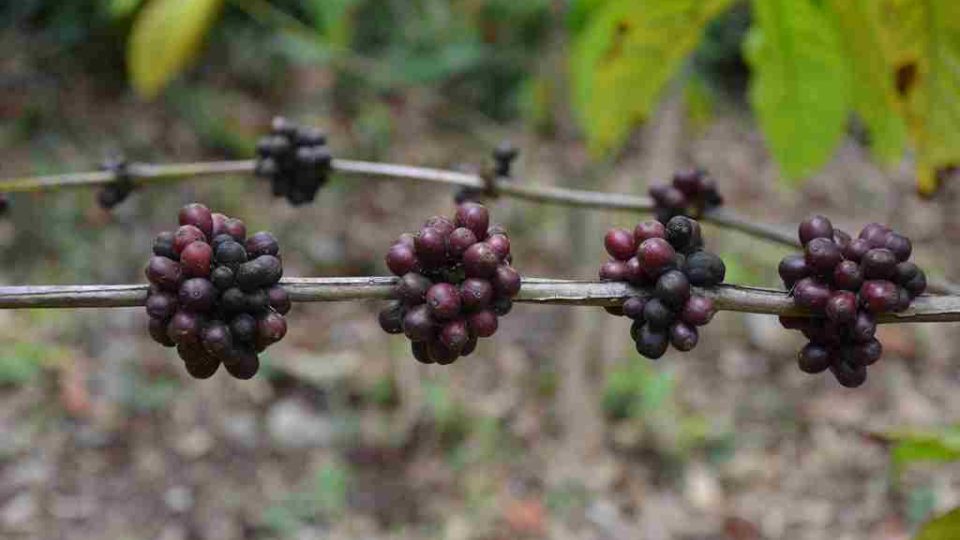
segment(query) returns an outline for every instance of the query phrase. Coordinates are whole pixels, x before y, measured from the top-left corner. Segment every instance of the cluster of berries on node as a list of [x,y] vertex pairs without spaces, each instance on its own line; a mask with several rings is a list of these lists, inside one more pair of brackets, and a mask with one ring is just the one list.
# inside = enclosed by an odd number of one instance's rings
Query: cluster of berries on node
[[[494,181],[501,180],[510,180],[512,165],[519,153],[518,149],[508,141],[504,141],[497,146],[492,153],[494,163],[492,171],[492,178]],[[457,205],[469,201],[478,202],[485,194],[491,195],[482,189],[465,187],[456,192],[454,199]]]
[[303,205],[313,201],[318,191],[326,182],[332,167],[332,156],[326,144],[326,134],[318,128],[299,126],[283,117],[277,117],[272,120],[271,134],[260,139],[256,145],[257,158],[255,166],[255,175],[270,180],[272,193],[277,197],[284,197],[293,205]]
[[521,286],[521,275],[511,266],[510,241],[504,229],[498,225],[490,226],[488,209],[479,203],[467,202],[458,206],[454,220],[438,215],[427,220],[417,234],[403,234],[386,254],[385,261],[389,270],[400,278],[394,292],[396,298],[379,315],[380,326],[390,334],[404,334],[412,341],[412,355],[422,363],[450,364],[461,356],[468,356],[475,350],[478,338],[493,336],[498,327],[498,317],[508,313]]
[[709,177],[703,169],[688,169],[675,172],[671,184],[661,183],[650,185],[649,194],[655,203],[655,217],[663,223],[667,223],[674,216],[684,215],[699,218],[708,210],[718,207],[723,204],[723,199],[719,192],[715,181]]
[[284,338],[287,328],[285,317],[291,306],[289,295],[279,283],[283,271],[277,239],[269,232],[259,232],[247,237],[245,222],[212,212],[205,205],[194,203],[183,207],[179,213],[180,227],[174,232],[163,232],[156,237],[151,258],[144,271],[150,284],[146,307],[151,338],[162,345],[176,348],[190,375],[201,380],[212,376],[222,363],[230,374],[239,379],[250,379],[259,369],[258,353]]
[[785,328],[800,330],[810,342],[798,354],[798,368],[807,373],[817,373],[830,369],[839,383],[847,387],[856,387],[865,383],[868,366],[880,359],[883,345],[875,338],[877,314],[907,310],[913,299],[926,289],[925,273],[909,259],[912,251],[911,240],[876,222],[866,225],[855,240],[840,229],[835,229],[826,217],[817,215],[804,220],[799,227],[799,238],[805,252],[784,257],[779,265],[779,274],[785,285],[791,291],[795,304],[812,312],[817,318],[795,317],[780,317],[781,323]]
[[652,220],[638,224],[633,231],[619,228],[610,229],[605,236],[604,245],[612,259],[602,264],[599,273],[600,280],[626,282],[649,290],[649,295],[629,297],[622,305],[608,310],[617,315],[624,315],[632,319],[631,335],[640,354],[651,359],[661,358],[671,343],[678,351],[689,351],[695,347],[699,338],[697,327],[709,323],[715,311],[712,299],[692,293],[691,286],[710,287],[723,283],[726,269],[720,257],[704,249],[700,225],[696,220],[683,216],[675,216],[665,224]]
[[126,200],[134,190],[134,186],[129,169],[129,163],[123,156],[117,156],[105,160],[100,166],[100,170],[110,172],[113,176],[113,180],[100,189],[97,195],[97,201],[100,207],[106,210],[111,210]]

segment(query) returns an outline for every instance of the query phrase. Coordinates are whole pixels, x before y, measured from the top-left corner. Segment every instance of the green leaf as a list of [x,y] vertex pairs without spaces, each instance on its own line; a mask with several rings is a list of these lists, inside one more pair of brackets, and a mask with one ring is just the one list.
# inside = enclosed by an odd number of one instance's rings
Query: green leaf
[[898,469],[911,463],[925,461],[950,462],[960,460],[960,426],[937,431],[893,433],[883,434],[886,438],[893,442],[893,447],[891,451],[891,458],[894,464]]
[[697,132],[702,132],[707,128],[714,118],[714,113],[715,97],[703,78],[697,75],[692,75],[684,88],[684,101],[686,106],[687,118],[689,124],[692,129]]
[[945,514],[933,519],[925,524],[918,533],[914,540],[957,540],[960,536],[960,506]]
[[897,97],[916,151],[918,189],[922,195],[931,195],[940,187],[936,170],[960,163],[960,4],[954,0],[881,0],[878,9],[881,15],[879,21],[883,44],[890,70],[889,75],[894,82]]
[[753,0],[754,23],[746,43],[746,55],[752,70],[749,93],[751,102],[771,152],[786,177],[795,179],[810,174],[829,160],[845,132],[848,104],[847,71],[836,29],[821,10],[809,0]]
[[188,66],[198,53],[204,36],[220,11],[222,0],[152,0],[140,12],[134,21],[127,47],[127,65],[131,81],[138,94],[147,99],[155,98],[167,84]]
[[845,55],[846,67],[850,75],[852,105],[867,126],[870,136],[870,146],[873,153],[880,161],[890,163],[902,158],[906,133],[904,122],[898,111],[894,78],[889,76],[888,64],[883,51],[879,4],[874,0],[831,0],[831,6]]
[[596,157],[601,157],[619,148],[625,141],[634,125],[648,116],[655,107],[661,90],[698,42],[705,24],[731,4],[732,0],[610,0],[599,5],[573,43],[570,68],[573,87],[573,105],[585,134],[590,151]]
[[316,28],[325,41],[332,45],[343,47],[348,47],[353,36],[354,18],[354,12],[359,0],[310,0],[304,7],[310,14]]

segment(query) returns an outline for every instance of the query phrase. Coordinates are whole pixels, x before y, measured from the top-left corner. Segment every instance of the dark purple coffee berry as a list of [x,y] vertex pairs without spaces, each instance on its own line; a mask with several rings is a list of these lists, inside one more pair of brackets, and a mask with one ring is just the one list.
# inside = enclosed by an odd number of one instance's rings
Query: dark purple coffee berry
[[918,269],[917,273],[912,278],[906,282],[901,284],[909,293],[911,296],[915,297],[920,295],[926,290],[927,284],[925,273],[921,270]]
[[863,283],[863,276],[860,267],[856,262],[849,260],[843,260],[834,269],[832,280],[835,287],[849,291],[859,291]]
[[433,285],[429,288],[425,296],[425,300],[431,314],[435,319],[443,321],[452,319],[456,317],[460,314],[461,306],[460,296],[459,292],[454,285],[442,282]]
[[871,223],[863,227],[859,235],[859,238],[865,240],[871,248],[881,248],[885,246],[887,239],[891,232],[888,226],[877,223]]
[[419,263],[413,247],[402,243],[397,243],[390,248],[385,258],[385,262],[390,271],[395,275],[402,276],[406,274],[417,270]]
[[234,317],[230,324],[230,329],[234,339],[238,342],[251,344],[255,341],[257,334],[257,320],[252,316],[242,312]]
[[658,359],[664,355],[669,344],[667,332],[663,329],[652,329],[648,323],[640,327],[639,331],[637,332],[636,349],[639,354],[652,360]]
[[723,282],[726,270],[725,265],[721,258],[717,255],[707,251],[700,251],[691,254],[686,257],[683,267],[683,272],[687,277],[692,285],[698,286],[709,287],[717,285]]
[[799,280],[810,276],[810,269],[807,267],[804,255],[800,254],[791,254],[784,257],[779,264],[778,268],[778,272],[785,286],[789,289]]
[[647,301],[645,298],[635,296],[627,299],[622,306],[623,314],[633,320],[643,320],[644,314],[644,308]]
[[676,308],[682,307],[690,296],[690,283],[685,274],[678,270],[671,270],[661,275],[658,279],[654,291],[654,295],[668,306]]
[[259,359],[257,353],[252,349],[245,347],[235,347],[229,354],[229,359],[225,359],[223,363],[228,372],[234,377],[241,380],[248,380],[255,376],[259,369]]
[[668,186],[656,195],[655,196],[651,190],[651,196],[665,208],[676,210],[681,210],[687,207],[688,203],[687,197],[679,190],[672,186]]
[[257,345],[264,348],[280,341],[286,335],[287,329],[287,324],[285,318],[278,313],[272,312],[268,312],[260,316],[257,322],[257,335],[256,339]]
[[621,261],[625,261],[636,255],[637,245],[633,234],[625,229],[617,228],[613,228],[608,231],[604,238],[604,245],[607,252],[616,259]]
[[388,306],[379,312],[378,321],[382,329],[389,334],[398,334],[403,333],[403,321],[404,311],[402,303],[396,301],[390,303]]
[[424,223],[423,228],[432,228],[439,232],[443,237],[448,237],[457,227],[452,220],[444,216],[433,216]]
[[665,330],[676,320],[676,313],[666,304],[658,298],[652,298],[646,302],[643,312],[643,316],[648,326],[660,330]]
[[210,279],[214,286],[219,290],[224,291],[234,286],[235,282],[235,275],[232,269],[226,266],[218,266],[211,272]]
[[635,227],[634,232],[634,236],[637,247],[638,246],[647,239],[654,238],[666,238],[666,228],[662,222],[654,220],[642,222]]
[[411,352],[415,359],[421,363],[426,364],[432,364],[436,362],[430,357],[428,349],[427,342],[423,341],[413,341],[411,344]]
[[245,248],[239,243],[235,241],[224,241],[218,245],[214,253],[214,258],[217,264],[229,266],[232,268],[236,268],[247,261],[247,254]]
[[176,343],[171,339],[168,333],[168,322],[164,320],[152,318],[148,322],[148,330],[152,339],[159,344],[165,347],[175,347]]
[[881,358],[883,349],[881,343],[876,339],[872,339],[867,341],[854,345],[852,349],[852,357],[853,361],[862,366],[870,366]]
[[217,358],[222,359],[226,357],[232,349],[233,345],[233,339],[229,329],[222,321],[212,321],[202,330],[201,337],[201,341],[204,349],[210,354]]
[[466,202],[458,206],[456,213],[456,224],[461,227],[465,227],[474,232],[478,239],[483,240],[486,236],[489,225],[489,214],[487,209],[482,205],[470,202]]
[[912,252],[912,244],[908,237],[895,233],[891,233],[887,236],[884,247],[892,252],[899,262],[905,261],[909,258]]
[[493,287],[489,281],[475,278],[467,278],[460,286],[460,296],[462,309],[466,311],[475,311],[486,308],[492,300],[494,295],[494,291]]
[[684,322],[696,326],[703,326],[710,322],[715,312],[714,304],[711,299],[702,296],[692,295],[685,303],[679,317]]
[[802,348],[798,354],[797,362],[800,370],[809,374],[814,374],[822,372],[831,366],[833,359],[828,348],[823,345],[814,343],[809,343]]
[[836,245],[840,248],[841,252],[845,251],[852,241],[851,236],[846,232],[839,229],[834,229],[832,239]]
[[162,232],[154,239],[153,249],[153,253],[158,256],[165,257],[174,260],[179,260],[179,255],[174,250],[175,237],[173,232]]
[[842,254],[839,247],[830,238],[813,238],[806,243],[804,255],[806,264],[814,274],[824,276],[832,275],[833,270],[842,261]]
[[221,364],[220,360],[209,354],[200,345],[188,345],[182,344],[178,346],[178,353],[184,361],[185,368],[190,375],[196,379],[206,379],[215,374]]
[[658,238],[650,238],[639,245],[637,252],[637,257],[641,265],[646,273],[652,276],[658,276],[662,271],[671,267],[675,260],[676,252],[667,240]]
[[646,285],[653,284],[654,280],[650,276],[643,267],[638,257],[634,257],[625,262],[626,280],[635,285]]
[[262,255],[254,259],[241,265],[236,274],[236,280],[237,284],[242,290],[249,291],[257,288],[270,286],[278,282],[282,276],[283,271],[281,262],[277,257],[270,255]]
[[416,305],[424,303],[427,291],[433,284],[429,279],[422,275],[414,272],[409,272],[401,277],[398,282],[396,289],[397,297],[404,303],[408,305]]
[[670,326],[669,333],[670,342],[678,351],[685,352],[692,350],[697,345],[698,339],[698,332],[694,326],[686,324],[682,322],[676,322]]
[[279,252],[279,244],[276,238],[270,232],[257,232],[247,239],[245,243],[245,248],[249,258],[253,259],[262,255],[267,255],[276,256]]
[[234,218],[227,218],[223,224],[223,233],[230,235],[238,242],[243,243],[246,238],[246,225],[242,220]]
[[466,357],[470,355],[474,352],[476,348],[478,343],[478,339],[476,336],[470,335],[465,345],[461,348],[460,354],[462,357]]
[[267,294],[269,306],[278,313],[285,315],[291,310],[291,301],[289,295],[284,287],[280,285],[275,285],[267,289]]
[[245,293],[244,298],[244,311],[245,311],[251,314],[258,314],[268,310],[269,306],[269,299],[265,289],[257,289],[253,291]]
[[843,361],[835,362],[830,366],[830,370],[834,375],[839,384],[845,387],[852,388],[861,386],[866,380],[867,374],[866,367],[862,366],[856,366],[844,360]]
[[781,315],[778,319],[782,327],[788,330],[801,330],[809,326],[810,322],[810,318],[802,317],[785,316]]
[[461,319],[457,319],[448,322],[443,325],[438,335],[439,342],[452,351],[460,353],[467,344],[470,339],[470,334],[465,320]]
[[846,259],[856,262],[860,262],[862,258],[871,248],[869,242],[859,238],[853,240],[843,249],[843,254]]
[[700,226],[698,222],[685,216],[675,216],[669,220],[666,226],[666,240],[678,251],[684,253],[703,247],[703,240]]
[[430,266],[437,266],[441,264],[445,261],[447,254],[447,237],[436,229],[430,228],[423,228],[415,238],[416,256],[423,264]]
[[183,274],[180,264],[168,258],[159,256],[154,256],[149,260],[145,270],[145,275],[149,281],[164,290],[176,293],[183,278]]
[[823,312],[831,295],[831,292],[828,286],[812,278],[804,278],[797,282],[793,289],[793,293],[796,304],[801,307],[808,309],[817,313]]
[[478,240],[475,234],[469,229],[462,227],[454,230],[450,233],[449,240],[449,248],[450,256],[456,258],[460,258],[469,247],[477,243]]
[[197,227],[208,239],[213,237],[213,220],[211,211],[205,205],[198,203],[191,203],[181,208],[179,212],[179,223],[181,226],[186,225],[191,225]]
[[488,244],[481,242],[471,246],[464,254],[463,259],[463,265],[465,273],[469,277],[484,278],[492,278],[496,273],[500,261],[496,254]]
[[513,304],[512,300],[508,298],[497,298],[492,302],[491,308],[495,315],[500,316],[505,316],[512,310]]
[[178,309],[177,300],[175,296],[171,293],[161,292],[162,293],[151,294],[146,301],[146,310],[149,317],[165,321],[170,319]]
[[826,304],[825,313],[828,319],[837,323],[846,323],[851,322],[855,319],[857,312],[857,299],[854,293],[847,291],[834,291]]
[[222,310],[228,313],[237,313],[245,310],[247,305],[246,300],[246,296],[244,292],[238,288],[232,287],[223,292],[220,299],[220,306]]
[[192,278],[184,281],[180,287],[178,294],[178,299],[180,307],[185,310],[200,313],[206,313],[212,309],[217,299],[217,291],[211,282],[202,278]]
[[212,230],[211,234],[214,239],[218,236],[226,234],[225,222],[229,219],[226,215],[221,213],[212,213]]
[[168,335],[172,341],[178,344],[187,343],[199,343],[202,323],[200,316],[195,313],[184,311],[178,311],[171,319],[167,328]]
[[865,309],[874,314],[882,313],[893,310],[897,305],[899,301],[899,292],[898,288],[894,283],[883,280],[869,280],[864,282],[859,294],[861,303]]
[[427,349],[430,356],[438,365],[448,365],[453,363],[459,356],[459,352],[448,347],[438,340],[432,340],[427,343]]
[[179,255],[187,246],[194,242],[206,242],[206,237],[200,229],[192,225],[182,225],[174,234],[174,241],[173,248],[175,253]]
[[822,238],[832,240],[834,231],[832,224],[829,219],[821,215],[813,215],[802,221],[799,226],[798,233],[801,244],[805,246],[812,240],[818,238]]
[[602,264],[599,271],[599,278],[603,281],[628,281],[630,277],[628,271],[627,264],[621,261],[613,260]]
[[897,258],[890,250],[883,248],[875,248],[868,251],[863,257],[860,263],[864,278],[868,280],[879,280],[892,279],[896,273]]
[[492,280],[494,289],[497,295],[501,297],[512,298],[516,296],[520,290],[521,286],[521,275],[513,268],[506,265],[499,265]]
[[507,261],[510,256],[510,242],[508,237],[504,234],[495,234],[488,236],[485,241],[497,255],[501,261]]
[[855,342],[864,343],[874,338],[876,329],[876,323],[874,317],[869,313],[865,311],[859,311],[853,323],[851,324],[849,332],[850,336]]
[[180,256],[180,260],[184,275],[188,277],[205,278],[210,275],[213,254],[211,246],[205,242],[196,241],[192,243],[182,250]]
[[468,327],[471,331],[479,337],[490,337],[495,333],[498,327],[498,322],[497,315],[491,310],[482,310],[475,313],[469,314],[466,319]]
[[673,174],[672,185],[687,196],[692,198],[697,196],[701,189],[702,175],[699,170],[691,168],[678,171]]
[[434,338],[436,330],[436,325],[426,304],[422,304],[408,309],[402,320],[403,331],[406,336],[413,341],[426,341]]

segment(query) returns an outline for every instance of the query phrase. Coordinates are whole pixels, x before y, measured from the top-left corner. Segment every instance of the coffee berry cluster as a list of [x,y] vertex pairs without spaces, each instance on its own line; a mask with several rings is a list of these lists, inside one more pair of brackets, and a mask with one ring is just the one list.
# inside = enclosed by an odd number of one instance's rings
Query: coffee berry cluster
[[107,158],[100,166],[100,170],[112,173],[113,177],[112,181],[101,188],[97,195],[97,201],[100,207],[106,210],[110,210],[125,201],[134,190],[134,186],[129,169],[129,162],[123,157],[117,157]]
[[610,229],[605,235],[604,245],[611,258],[600,267],[599,276],[601,280],[626,282],[649,290],[649,296],[631,296],[618,308],[613,308],[612,313],[632,318],[631,335],[640,354],[651,359],[661,358],[671,343],[678,351],[689,351],[695,347],[699,338],[697,327],[707,324],[712,318],[715,311],[712,299],[692,293],[692,286],[710,287],[724,282],[725,266],[719,256],[705,250],[699,222],[684,216],[670,218],[666,224],[653,220],[638,224],[633,231],[619,228]]
[[780,317],[784,328],[800,330],[810,342],[798,354],[798,368],[807,373],[817,373],[830,369],[838,382],[845,387],[858,387],[866,381],[867,367],[880,359],[883,345],[875,338],[876,315],[887,312],[898,312],[907,309],[914,298],[924,292],[926,285],[925,273],[909,260],[913,246],[910,239],[877,222],[866,225],[855,240],[843,231],[835,228],[825,216],[815,215],[803,221],[799,227],[799,238],[804,250],[802,254],[792,254],[783,258],[779,265],[779,274],[785,286],[791,291],[795,304],[812,312],[816,318]]
[[230,374],[239,379],[250,379],[259,369],[258,353],[285,337],[287,326],[284,316],[291,307],[289,296],[279,282],[283,272],[277,240],[269,232],[259,232],[247,237],[245,222],[212,212],[205,205],[194,203],[183,207],[179,213],[180,227],[174,232],[161,232],[154,241],[153,254],[144,271],[150,284],[146,307],[151,338],[162,345],[176,348],[190,375],[201,380],[212,376],[222,363]]
[[318,128],[299,126],[282,117],[275,117],[272,122],[270,135],[264,137],[259,140],[256,147],[257,157],[255,167],[255,175],[270,180],[272,193],[277,197],[284,197],[293,205],[300,205],[312,202],[318,191],[327,181],[332,165],[331,153],[326,145],[326,134]]
[[684,215],[700,218],[705,211],[723,205],[723,199],[719,192],[715,181],[709,177],[705,171],[700,169],[686,169],[674,173],[671,184],[661,183],[650,185],[649,194],[655,203],[655,217],[663,223],[667,223],[673,216]]
[[[492,177],[493,181],[502,180],[510,180],[512,173],[512,164],[519,154],[519,150],[508,141],[505,141],[496,146],[492,153],[493,160]],[[485,194],[490,195],[489,190],[469,187],[463,187],[455,193],[454,198],[456,204],[461,204],[468,201],[478,202]]]
[[451,364],[459,357],[470,355],[476,347],[478,338],[491,337],[498,329],[498,317],[506,314],[512,309],[512,300],[521,289],[521,276],[511,265],[510,242],[503,227],[490,226],[488,209],[479,203],[465,202],[457,207],[454,220],[439,215],[429,218],[417,234],[403,234],[386,254],[385,261],[390,271],[400,278],[394,292],[396,299],[379,313],[380,326],[390,334],[404,334],[410,339],[413,356],[422,363]]

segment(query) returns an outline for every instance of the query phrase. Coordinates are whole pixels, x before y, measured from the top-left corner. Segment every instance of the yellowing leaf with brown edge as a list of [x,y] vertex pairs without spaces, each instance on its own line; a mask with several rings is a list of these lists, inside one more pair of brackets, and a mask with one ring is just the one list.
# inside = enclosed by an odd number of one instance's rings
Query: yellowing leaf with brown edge
[[889,77],[893,79],[898,104],[905,119],[916,153],[918,191],[921,195],[930,196],[938,189],[941,176],[938,171],[960,164],[960,3],[955,0],[880,0],[879,7],[882,42],[889,66]]
[[956,508],[945,514],[933,519],[922,526],[915,539],[916,540],[957,540],[960,536],[960,508]]
[[137,93],[147,99],[153,99],[165,88],[168,83],[184,70],[198,54],[205,34],[218,16],[223,0],[152,0],[141,11],[134,21],[127,46],[127,64],[130,80]]
[[574,41],[570,60],[574,110],[585,133],[589,149],[594,156],[603,156],[619,148],[625,141],[636,123],[646,118],[657,104],[660,92],[699,41],[705,24],[731,4],[733,0],[609,0],[595,9]]

